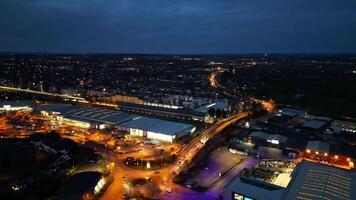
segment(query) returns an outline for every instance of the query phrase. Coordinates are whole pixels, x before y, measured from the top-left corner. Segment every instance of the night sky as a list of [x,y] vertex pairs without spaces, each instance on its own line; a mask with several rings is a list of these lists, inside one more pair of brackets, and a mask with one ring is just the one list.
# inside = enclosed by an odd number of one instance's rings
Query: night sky
[[185,54],[196,53],[200,54],[229,53],[356,53],[356,0],[351,0],[0,0],[0,52],[40,52],[63,53],[140,53]]

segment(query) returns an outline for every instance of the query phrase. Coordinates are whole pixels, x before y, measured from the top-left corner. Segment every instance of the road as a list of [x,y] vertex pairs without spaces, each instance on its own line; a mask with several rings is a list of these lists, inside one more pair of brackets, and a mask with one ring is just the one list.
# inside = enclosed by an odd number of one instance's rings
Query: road
[[242,170],[246,168],[250,169],[255,166],[258,162],[258,159],[251,157],[247,157],[243,162],[236,165],[226,174],[222,177],[209,188],[209,191],[221,194],[221,193],[226,185],[230,183]]
[[[247,117],[252,113],[248,111],[244,112],[242,112],[225,119],[219,121],[208,129],[203,132],[195,138],[193,139],[185,146],[182,149],[178,154],[177,165],[179,165],[179,163],[188,162],[187,165],[188,167],[189,163],[198,152],[205,144],[206,143],[202,144],[201,140],[207,140],[214,137],[217,133],[218,134],[224,129],[237,121],[238,121]],[[179,172],[184,170],[183,166],[182,168],[177,168],[176,172]]]
[[[125,165],[122,161],[127,155],[118,155],[107,149],[99,149],[103,156],[115,163],[114,169],[112,169],[114,180],[112,184],[108,188],[100,199],[105,200],[112,200],[120,198],[124,193],[133,193],[131,192],[138,189],[122,180],[124,176],[129,180],[127,181],[137,178],[152,178],[153,180],[151,184],[155,184],[155,187],[160,189],[164,193],[157,193],[154,197],[173,199],[171,198],[175,195],[174,199],[186,199],[188,194],[189,199],[193,199],[194,193],[188,189],[179,185],[173,184],[174,173],[178,173],[181,171],[185,170],[185,167],[179,167],[179,163],[188,162],[187,165],[205,144],[201,143],[200,140],[204,138],[211,138],[233,123],[244,118],[249,116],[250,112],[243,112],[220,121],[208,129],[192,140],[178,153],[178,158],[175,164],[166,167],[159,170],[159,174],[156,174],[154,170],[149,170],[133,169]],[[147,196],[151,196],[150,192],[139,190]],[[166,189],[172,189],[173,193],[171,194],[165,192]],[[195,195],[195,197],[200,196],[203,200],[201,193]],[[207,193],[206,196],[212,197],[212,194]],[[220,186],[224,185],[223,181]]]
[[184,155],[191,151],[193,147],[199,143],[203,138],[209,139],[213,137],[227,127],[233,123],[234,123],[237,121],[247,117],[252,113],[247,111],[246,112],[242,112],[234,115],[230,117],[217,122],[217,123],[212,126],[203,132],[193,139],[185,146],[182,149],[179,153],[179,155]]
[[[178,195],[189,196],[189,199],[193,199],[194,193],[187,188],[177,185],[173,183],[174,174],[184,171],[189,165],[191,161],[196,156],[200,149],[204,147],[206,141],[212,138],[233,123],[250,116],[251,112],[241,112],[225,119],[219,121],[209,128],[193,139],[177,153],[178,158],[175,164],[166,167],[159,170],[159,175],[153,170],[134,169],[125,165],[123,161],[127,156],[127,154],[119,155],[107,148],[97,149],[97,152],[103,155],[113,165],[109,165],[114,180],[112,184],[111,184],[100,198],[104,200],[112,200],[120,199],[123,194],[133,192],[131,191],[139,189],[129,184],[129,181],[138,178],[153,178],[152,182],[147,185],[154,185],[162,191],[170,189]],[[47,95],[66,99],[83,103],[91,103],[80,97],[75,97],[67,95],[50,93],[39,91],[2,86],[0,86],[0,89],[20,92],[24,92],[42,95]],[[228,178],[224,178],[216,187],[221,189],[227,182]],[[202,196],[201,194],[195,194],[197,198],[203,199],[204,195],[210,197],[215,195],[208,192]],[[153,192],[148,190],[143,191],[139,190],[146,196],[154,196]],[[157,195],[168,194],[166,191]],[[83,139],[77,138],[72,138],[79,141]],[[127,178],[127,182],[123,180],[123,177]],[[84,137],[84,141],[88,140],[88,138]],[[181,164],[185,162],[185,166]],[[205,143],[200,141],[205,140]]]
[[[218,70],[211,73],[209,78],[210,84],[211,86],[225,95],[234,98],[238,97],[228,92],[226,89],[226,87],[220,84],[217,79],[218,73],[221,73],[221,71],[218,71]],[[251,100],[261,104],[268,112],[273,112],[276,108],[276,104],[272,99],[268,101],[255,98],[256,97],[250,97]]]

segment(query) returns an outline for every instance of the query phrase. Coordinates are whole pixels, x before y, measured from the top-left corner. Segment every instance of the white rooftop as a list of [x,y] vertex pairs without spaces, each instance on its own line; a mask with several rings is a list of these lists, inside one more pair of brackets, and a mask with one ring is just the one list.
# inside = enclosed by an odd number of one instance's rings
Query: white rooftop
[[254,199],[261,200],[259,199],[268,200],[277,200],[281,199],[284,192],[285,192],[285,188],[284,188],[266,183],[259,182],[245,177],[237,176],[234,180],[227,185],[226,188],[231,191]]
[[47,104],[45,105],[37,106],[36,109],[41,111],[54,112],[60,113],[64,117],[78,120],[82,120],[88,122],[97,122],[115,125],[116,124],[128,121],[138,116],[134,115],[128,113],[115,110],[103,109],[105,108],[90,107],[76,106],[68,104]]
[[137,117],[133,119],[133,120],[119,124],[120,127],[131,128],[148,131],[170,135],[174,135],[179,132],[190,129],[191,131],[194,127],[194,126],[190,124],[183,123],[164,120],[145,117]]

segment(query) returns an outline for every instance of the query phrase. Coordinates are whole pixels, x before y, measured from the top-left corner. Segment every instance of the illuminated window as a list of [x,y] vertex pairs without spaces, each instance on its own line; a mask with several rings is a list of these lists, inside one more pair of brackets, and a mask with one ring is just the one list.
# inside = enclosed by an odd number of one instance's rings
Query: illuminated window
[[255,200],[255,199],[247,197],[237,193],[233,193],[233,200]]
[[243,195],[241,195],[236,193],[235,192],[233,196],[234,200],[244,200],[244,199]]

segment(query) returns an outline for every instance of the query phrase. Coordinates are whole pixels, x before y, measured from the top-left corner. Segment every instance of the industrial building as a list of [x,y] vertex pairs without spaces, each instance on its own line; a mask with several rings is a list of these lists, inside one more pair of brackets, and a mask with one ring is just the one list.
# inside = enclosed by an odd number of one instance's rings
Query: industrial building
[[321,129],[327,125],[327,122],[319,120],[309,120],[311,121],[307,121],[302,125],[302,129],[303,128],[307,130],[314,131],[316,131],[316,132],[321,130]]
[[270,134],[265,132],[259,131],[252,131],[248,136],[249,140],[251,140],[255,141],[254,143],[259,142],[257,143],[267,144],[279,147],[280,146],[282,146],[287,142],[288,138],[282,135],[278,134]]
[[303,160],[303,161],[297,164],[297,166],[287,173],[283,173],[275,175],[276,171],[266,169],[255,171],[251,174],[251,170],[245,170],[228,184],[224,189],[223,196],[224,200],[295,200],[299,199],[318,200],[328,199],[339,200],[347,200],[356,198],[356,175],[355,171],[347,170]]
[[208,113],[208,110],[211,109],[225,110],[226,112],[228,109],[228,103],[226,99],[225,100],[219,101],[214,103],[199,107],[195,109],[194,110],[198,112],[205,113],[205,114]]
[[291,108],[283,108],[279,110],[278,113],[282,115],[295,117],[297,116],[301,118],[305,118],[307,115],[307,114],[304,110]]
[[114,127],[120,123],[122,123],[131,120],[138,116],[133,115],[123,112],[112,110],[105,109],[101,108],[87,107],[74,106],[69,104],[47,104],[45,105],[38,106],[34,108],[42,113],[41,115],[54,117],[58,122],[63,123],[82,128],[90,128],[103,129],[107,127]]
[[320,199],[346,200],[356,199],[356,175],[355,171],[346,170],[329,166],[306,161],[302,161],[296,169],[292,180],[291,185],[287,190],[282,199],[294,200],[301,199],[322,200]]
[[172,143],[176,139],[194,133],[195,129],[194,125],[169,121],[139,116],[120,111],[111,110],[100,108],[75,106],[68,104],[47,104],[35,107],[35,110],[39,111],[42,115],[51,117],[61,124],[66,124],[82,128],[88,128],[103,129],[108,127],[128,131],[133,136],[146,137],[149,139],[158,140]]
[[182,109],[152,106],[152,104],[139,105],[137,104],[129,104],[121,103],[117,106],[119,110],[127,112],[136,113],[139,115],[143,115],[157,117],[162,117],[174,119],[178,120],[193,121],[198,121],[203,122],[206,116],[206,113],[198,112],[198,111]]
[[223,194],[224,200],[277,200],[282,199],[282,197],[285,192],[287,187],[291,181],[292,173],[295,167],[295,164],[289,161],[271,160],[261,160],[258,165],[251,169],[246,169],[244,170],[224,188]]
[[321,141],[309,141],[306,148],[306,153],[313,153],[317,156],[328,156],[330,153],[330,145],[328,143]]
[[333,128],[334,129],[336,133],[345,132],[351,133],[355,134],[356,132],[356,122],[352,121],[336,120],[334,120],[331,124],[331,128]]
[[176,139],[194,133],[195,129],[196,129],[193,125],[189,124],[175,122],[163,120],[144,117],[137,117],[132,120],[119,124],[119,129],[129,131],[132,136],[146,137],[149,139],[158,140],[172,143]]
[[343,145],[337,148],[340,150],[336,150],[335,146],[323,141],[309,141],[306,147],[304,154],[304,158],[317,161],[328,162],[340,165],[344,167],[345,168],[353,169],[355,160],[354,159],[354,154],[348,152],[348,147]]

